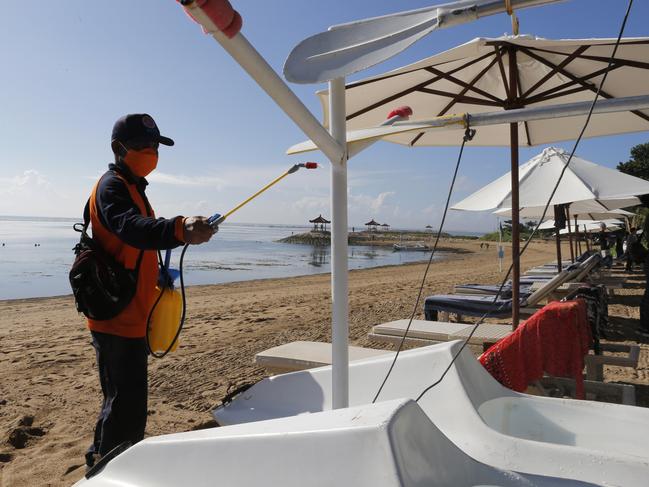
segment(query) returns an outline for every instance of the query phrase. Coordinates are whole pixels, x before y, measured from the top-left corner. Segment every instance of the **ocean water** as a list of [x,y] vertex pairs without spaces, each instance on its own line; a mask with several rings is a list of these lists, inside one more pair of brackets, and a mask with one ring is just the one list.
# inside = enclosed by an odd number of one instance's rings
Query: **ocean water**
[[[280,243],[276,241],[291,234],[305,232],[309,227],[282,225],[232,224],[223,224],[219,232],[206,244],[190,247],[186,252],[184,264],[184,276],[186,285],[223,283],[256,279],[284,277],[325,273],[330,271],[330,249],[305,245]],[[72,248],[78,241],[78,234],[71,228],[75,220],[44,218],[0,217],[0,299],[10,299],[62,295],[71,293],[67,276],[74,257]],[[349,246],[349,269],[355,269],[400,264],[425,260],[430,254],[421,252],[394,252],[390,249],[365,246]],[[181,248],[173,251],[172,266],[177,268]],[[443,253],[439,253],[435,258],[443,258]]]

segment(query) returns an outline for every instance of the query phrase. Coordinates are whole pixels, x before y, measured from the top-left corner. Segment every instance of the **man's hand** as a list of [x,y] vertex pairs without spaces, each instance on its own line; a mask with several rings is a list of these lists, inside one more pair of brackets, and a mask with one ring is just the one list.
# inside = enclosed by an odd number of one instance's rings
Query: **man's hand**
[[186,244],[199,244],[207,242],[218,229],[211,226],[208,221],[208,218],[200,216],[186,217],[183,222],[183,238]]

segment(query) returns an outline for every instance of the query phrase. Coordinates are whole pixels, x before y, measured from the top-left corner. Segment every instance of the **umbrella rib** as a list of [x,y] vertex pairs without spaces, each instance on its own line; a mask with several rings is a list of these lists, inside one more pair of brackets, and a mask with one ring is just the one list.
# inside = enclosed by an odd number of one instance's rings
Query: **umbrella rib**
[[[517,65],[515,70],[516,82],[516,86],[519,98],[518,98],[520,106],[522,107],[526,106],[523,100],[522,90],[522,86],[520,76],[520,71]],[[523,125],[525,132],[528,146],[532,146],[530,134],[529,129],[529,125],[527,121],[523,121]]]
[[424,87],[417,90],[418,91],[425,93],[454,99],[458,102],[477,105],[502,107],[502,104],[488,100],[483,99],[464,95],[461,96],[457,93],[453,93],[445,91],[437,90]]
[[[430,84],[440,80],[439,75],[428,80],[406,89],[401,92],[397,93],[361,109],[347,116],[346,120],[350,120],[356,117],[364,114],[372,110],[413,92]],[[472,65],[490,56],[491,52],[487,54],[472,60],[448,72],[452,74]],[[370,80],[373,81],[380,81],[378,80]],[[400,73],[401,75],[406,73]]]
[[[398,73],[386,74],[385,76],[375,77],[350,83],[346,87],[346,89],[352,89],[376,82],[404,75],[410,74],[425,68],[417,68],[409,71],[403,71]],[[454,73],[472,65],[488,57],[491,54],[485,54],[462,65],[449,71],[449,73]],[[459,59],[453,59],[439,64],[439,66],[457,61]]]
[[[593,93],[597,93],[597,89],[580,78],[563,68],[559,68],[559,72],[563,74],[572,80],[581,85],[586,89],[592,91]],[[521,48],[521,51],[540,62],[550,67],[557,66],[539,55],[525,48]],[[649,116],[637,110],[630,110],[630,112],[642,119],[649,121]],[[603,90],[598,91],[602,97],[609,99],[616,98]]]
[[510,99],[510,93],[508,80],[505,72],[504,65],[502,59],[502,51],[498,46],[494,46],[494,49],[498,64],[506,95],[506,99]]
[[[470,89],[474,91],[479,92],[474,86],[497,61],[497,57],[495,55],[494,57],[487,66],[476,75],[468,84],[463,82],[465,86],[459,93],[455,95],[451,101],[437,114],[438,117],[442,116],[449,111],[451,107],[455,105],[458,101],[471,103],[468,99],[480,100],[480,103],[472,103],[474,104],[483,105],[488,103],[488,101],[465,96],[466,92],[470,90]],[[414,146],[419,139],[426,133],[424,132],[419,132],[409,143],[410,146]],[[432,95],[435,90],[428,88],[423,88],[419,90],[427,93],[427,89]],[[499,100],[495,106],[504,106],[503,102]],[[490,98],[494,98],[490,94]]]
[[[584,91],[586,89],[583,84],[580,84],[578,80],[573,80],[535,95],[527,100],[528,104],[541,102],[579,92]],[[603,68],[601,69],[579,78],[580,80],[585,81],[603,74],[606,72],[608,68]],[[571,90],[560,91],[574,85],[579,85],[579,87]],[[614,65],[608,70],[610,72],[623,66]]]
[[566,66],[582,53],[590,47],[587,44],[578,48],[558,65],[558,68],[554,68],[548,73],[538,81],[524,93],[521,94],[521,98],[525,98],[532,93],[542,85],[544,84],[556,74],[558,69],[566,67]]
[[453,76],[449,73],[445,73],[431,66],[424,68],[427,71],[464,88],[464,93],[469,90],[473,91],[494,101],[502,103],[504,101],[491,94],[472,85],[476,81],[486,73],[498,60],[494,57],[487,67],[482,70],[474,79],[471,83],[465,82]]

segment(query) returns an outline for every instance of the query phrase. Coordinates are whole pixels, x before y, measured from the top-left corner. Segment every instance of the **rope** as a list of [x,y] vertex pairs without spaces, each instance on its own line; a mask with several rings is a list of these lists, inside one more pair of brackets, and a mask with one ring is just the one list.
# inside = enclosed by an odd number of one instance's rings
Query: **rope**
[[427,264],[421,283],[416,301],[407,326],[403,336],[400,342],[395,356],[387,373],[372,402],[375,403],[379,396],[391,373],[401,351],[415,315],[417,311],[429,269],[436,251],[445,221],[462,156],[465,144],[473,138],[476,130],[468,128],[468,121],[458,156],[454,172],[450,186],[441,222],[432,251]]
[[[562,179],[589,124],[594,108],[614,61],[628,18],[634,0],[629,0],[625,15],[608,65],[600,83],[579,136],[576,140],[568,160],[565,165],[552,191],[544,208],[543,215],[526,241],[519,254],[519,259],[529,246],[530,242],[545,218],[548,209]],[[454,356],[451,361],[438,380],[423,390],[417,398],[417,402],[430,390],[442,381],[479,326],[494,311],[492,310],[484,314],[473,327],[470,333]],[[513,263],[512,263],[495,296],[492,304],[494,306],[513,268]]]

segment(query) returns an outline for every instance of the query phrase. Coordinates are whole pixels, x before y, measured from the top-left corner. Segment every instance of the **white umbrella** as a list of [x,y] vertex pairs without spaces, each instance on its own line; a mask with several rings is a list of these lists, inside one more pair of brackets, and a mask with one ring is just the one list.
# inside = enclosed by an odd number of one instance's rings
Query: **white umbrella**
[[[550,40],[527,35],[478,38],[444,52],[392,71],[346,85],[347,130],[366,129],[380,125],[392,107],[406,105],[414,109],[412,123],[438,116],[467,112],[474,114],[502,109],[553,105],[572,102],[591,101],[610,59],[615,39],[572,39]],[[649,67],[649,38],[624,38],[621,42],[601,96],[605,99],[649,94],[647,79]],[[583,124],[583,115],[558,120],[552,119],[517,124],[520,143],[530,146],[575,139]],[[594,115],[584,137],[591,137],[649,130],[649,110]],[[383,140],[411,146],[457,146],[462,134],[436,130],[387,135]],[[481,127],[471,144],[485,146],[510,146],[510,132],[497,126]],[[325,126],[329,124],[329,92],[324,90],[318,92],[323,110]],[[516,60],[515,93],[510,88],[510,62],[512,58]],[[464,131],[459,125],[457,131]]]
[[[579,219],[588,220],[600,220],[609,218],[624,217],[631,217],[636,214],[622,209],[623,208],[637,205],[640,203],[638,198],[634,198],[603,200],[590,200],[575,202],[570,204],[569,209],[570,215]],[[525,207],[520,209],[519,218],[536,219],[541,218],[546,205],[533,207]],[[512,212],[510,208],[506,208],[494,211],[494,214],[500,217],[511,217]],[[552,215],[547,212],[546,217]]]
[[[577,220],[577,224],[581,229],[585,226],[587,230],[596,229],[600,228],[601,223],[603,223],[609,228],[615,226],[619,226],[623,223],[619,220],[615,219],[607,219],[603,220]],[[539,225],[539,230],[555,229],[555,221],[551,219],[546,221]],[[568,229],[564,229],[567,231],[564,233],[568,233]]]
[[[525,36],[506,36],[499,38],[479,38],[445,52],[395,70],[349,84],[345,92],[345,115],[348,130],[375,128],[383,122],[388,111],[395,106],[407,105],[414,109],[418,121],[460,112],[476,113],[577,102],[591,101],[611,59],[615,39],[548,40]],[[556,119],[510,123],[508,128],[497,126],[480,127],[472,143],[487,146],[507,145],[511,147],[512,180],[517,181],[519,139],[526,145],[543,144],[554,141],[575,139],[583,124],[583,115]],[[601,96],[605,99],[649,94],[649,85],[646,81],[649,68],[649,38],[622,39]],[[624,112],[594,115],[585,133],[586,137],[649,130],[649,111],[632,110]],[[443,131],[423,128],[417,131],[396,133],[384,136],[384,140],[412,146],[429,145],[459,145],[464,131],[462,124],[456,124],[457,130]],[[518,225],[514,225],[512,244],[513,268],[512,280],[516,283],[520,274]],[[330,125],[329,90],[319,92],[324,114],[324,125]],[[518,321],[517,287],[514,283],[513,323]],[[517,191],[514,186],[514,202],[508,206],[517,209],[521,206],[516,199]],[[518,223],[518,214],[511,218]]]
[[[579,227],[587,233],[595,233],[600,231],[600,223],[591,221]],[[620,230],[623,226],[623,222],[617,222],[615,223],[611,223],[606,225],[606,231]],[[562,235],[570,233],[569,229],[565,228],[560,230],[560,234]]]
[[[590,207],[594,209],[597,205],[592,200],[601,200],[603,205],[609,204],[613,201],[649,193],[649,181],[622,173],[616,170],[604,167],[574,156],[559,185],[549,205],[556,205],[591,200]],[[549,196],[568,160],[570,154],[560,148],[550,147],[519,167],[519,179],[520,207],[542,207],[547,203]],[[456,210],[480,211],[502,208],[511,208],[511,174],[507,173],[451,207]],[[570,214],[576,214],[575,210],[571,207]],[[529,211],[536,217],[538,212]]]

